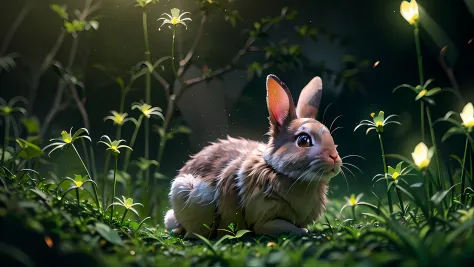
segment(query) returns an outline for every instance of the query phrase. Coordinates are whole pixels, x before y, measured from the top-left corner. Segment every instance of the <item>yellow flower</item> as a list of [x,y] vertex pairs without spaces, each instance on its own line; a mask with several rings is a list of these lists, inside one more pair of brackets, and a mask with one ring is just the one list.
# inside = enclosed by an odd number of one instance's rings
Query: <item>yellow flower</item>
[[83,184],[83,182],[81,181],[76,181],[78,180],[74,181],[74,182],[77,187],[81,187]]
[[425,89],[424,89],[418,93],[417,98],[418,99],[424,96],[425,96],[428,91]]
[[396,172],[395,171],[392,175],[393,180],[394,179],[398,179],[396,178],[400,176],[400,173]]
[[411,2],[405,1],[402,2],[400,6],[400,12],[404,19],[412,25],[416,23],[419,19],[419,15],[418,6],[416,0],[411,0]]
[[151,105],[144,103],[134,103],[132,106],[132,110],[137,109],[139,109],[146,118],[150,118],[152,115],[156,115],[164,119],[164,118],[161,112],[162,110],[158,107],[152,107]]
[[434,147],[433,147],[429,149],[428,148],[423,142],[420,142],[415,148],[413,153],[412,154],[413,159],[415,164],[420,170],[426,168],[429,164],[434,153]]
[[112,120],[115,126],[116,125],[121,126],[125,123],[131,119],[127,118],[128,114],[129,113],[119,113],[115,111],[111,111],[112,115],[113,116],[107,116],[104,118],[104,122],[106,120]]
[[469,103],[465,105],[465,106],[460,114],[460,116],[463,122],[464,123],[462,124],[468,128],[470,128],[474,127],[474,107],[472,103],[470,101]]
[[72,142],[72,138],[70,134],[63,130],[61,133],[62,137],[62,139],[65,143],[70,144]]
[[180,10],[176,8],[172,8],[174,9],[171,9],[171,14],[163,13],[165,14],[161,14],[167,17],[165,17],[159,18],[158,21],[161,20],[163,20],[163,22],[160,28],[165,24],[170,24],[174,26],[178,25],[176,24],[181,24],[185,26],[187,29],[187,25],[183,22],[186,21],[192,21],[191,18],[182,18],[184,15],[189,14],[191,13],[189,12],[184,12],[180,14]]
[[363,195],[363,193],[360,194],[356,196],[353,194],[351,194],[350,198],[344,197],[346,199],[348,207],[349,206],[356,206],[359,202]]

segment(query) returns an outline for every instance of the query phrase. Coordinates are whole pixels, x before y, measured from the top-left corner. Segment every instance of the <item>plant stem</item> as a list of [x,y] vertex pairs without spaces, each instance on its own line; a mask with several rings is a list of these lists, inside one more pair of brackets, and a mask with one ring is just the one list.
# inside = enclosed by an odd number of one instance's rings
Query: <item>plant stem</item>
[[[92,181],[93,179],[88,170],[82,159],[82,158],[79,153],[75,146],[72,143],[72,146],[77,155],[83,166],[88,176]],[[91,183],[94,185],[92,186],[94,193],[95,197],[95,201],[98,208],[101,209],[101,208],[97,191],[96,187],[94,183]]]
[[388,192],[388,187],[387,168],[387,164],[385,160],[385,152],[383,148],[382,135],[379,134],[380,149],[382,152],[383,167],[383,171],[385,176],[385,180],[387,183],[387,191],[388,207],[390,210],[390,214],[392,214],[393,213],[392,198],[389,191]]
[[[130,147],[133,149],[134,144],[143,119],[143,115],[140,115],[140,116],[137,123],[131,140]],[[123,171],[125,171],[126,172],[128,168],[130,157],[132,151],[131,150],[127,150],[126,153],[124,165]]]
[[382,156],[383,163],[384,167],[384,176],[386,181],[387,189],[387,194],[389,209],[391,215],[393,212],[393,207],[392,202],[391,195],[388,189],[389,184],[387,174],[387,166],[385,156],[384,148],[382,140],[381,134],[379,134],[379,140]]
[[173,26],[173,33],[172,42],[171,63],[173,72],[176,78],[177,74],[175,63],[175,42],[176,30],[176,26]]
[[424,83],[423,71],[422,60],[421,49],[420,45],[419,30],[418,21],[415,25],[414,33],[417,56],[418,64],[419,77],[420,81],[420,85],[423,85]]
[[352,208],[352,215],[355,222],[356,220],[356,216],[355,209],[356,205],[354,205],[350,208]]
[[[416,48],[417,58],[419,77],[421,87],[424,83],[423,72],[422,60],[420,43],[418,22],[415,23],[414,34]],[[424,123],[424,102],[420,101],[421,120],[421,124],[422,140],[424,143],[425,139],[425,135],[424,130],[425,132]]]
[[80,205],[79,190],[79,188],[76,188],[76,195],[77,201],[78,209],[79,211]]
[[2,166],[4,166],[6,151],[7,147],[8,149],[9,130],[10,123],[9,120],[10,120],[9,115],[6,115],[4,118],[5,125],[4,126],[4,140],[2,149]]
[[[149,42],[147,22],[147,14],[145,9],[142,16],[143,20],[144,39],[145,45],[145,60],[150,63],[151,63],[151,54],[149,46]],[[145,120],[145,140],[144,157],[147,161],[149,158],[149,136],[150,124],[149,120]],[[146,92],[146,102],[147,104],[151,104],[151,73],[147,71],[146,76],[146,86],[145,84]],[[149,171],[147,170],[146,174],[146,178],[149,179]],[[128,166],[128,160],[124,163]]]
[[395,187],[396,192],[399,200],[400,206],[402,213],[403,217],[405,214],[405,210],[403,201],[401,192],[400,191],[398,187]]
[[[436,160],[438,176],[438,181],[439,185],[438,190],[444,190],[445,188],[444,184],[442,180],[441,166],[440,162],[438,149],[435,149],[435,153],[434,155]],[[427,117],[429,125],[432,142],[432,145],[436,148],[437,148],[433,125],[431,117],[430,109],[427,105],[426,109]]]
[[108,173],[110,162],[110,157],[111,153],[107,151],[106,150],[106,155],[104,168],[103,179],[103,204],[105,208],[106,202],[106,189]]
[[128,211],[128,209],[125,209],[125,211],[122,217],[121,221],[121,225],[122,227],[123,223]]
[[420,112],[421,128],[421,136],[422,142],[425,142],[425,134],[424,117],[424,102],[422,101],[420,101]]
[[462,165],[461,178],[461,203],[464,204],[465,204],[465,196],[464,192],[465,186],[465,170],[466,160],[468,148],[469,142],[468,143],[468,138],[466,138],[465,148],[464,153]]
[[83,139],[81,139],[82,146],[85,157],[86,166],[91,166],[88,152],[85,142],[85,140]]
[[[92,169],[93,175],[94,177],[98,177],[97,174],[97,172],[95,160],[95,155],[93,147],[91,143],[89,143],[90,157],[91,157]],[[105,198],[105,195],[104,196]]]
[[[118,159],[118,155],[114,155],[115,160],[114,167],[114,171],[113,188],[113,193],[112,202],[114,201],[116,193],[116,177],[117,171]],[[110,216],[111,221],[113,220],[114,208],[114,207],[112,204],[111,211],[111,218]]]

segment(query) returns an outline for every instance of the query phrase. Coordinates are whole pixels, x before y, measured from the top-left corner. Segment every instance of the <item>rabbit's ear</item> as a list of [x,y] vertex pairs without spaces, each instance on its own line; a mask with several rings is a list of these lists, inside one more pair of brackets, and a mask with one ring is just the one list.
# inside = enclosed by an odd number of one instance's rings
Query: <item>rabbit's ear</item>
[[321,100],[322,94],[322,81],[320,77],[315,77],[304,87],[300,95],[297,106],[297,114],[298,118],[311,118],[316,119],[316,118]]
[[270,117],[270,123],[278,129],[283,126],[286,125],[294,119],[296,118],[296,112],[291,94],[287,87],[279,78],[274,75],[268,75],[266,84],[267,90],[267,105]]

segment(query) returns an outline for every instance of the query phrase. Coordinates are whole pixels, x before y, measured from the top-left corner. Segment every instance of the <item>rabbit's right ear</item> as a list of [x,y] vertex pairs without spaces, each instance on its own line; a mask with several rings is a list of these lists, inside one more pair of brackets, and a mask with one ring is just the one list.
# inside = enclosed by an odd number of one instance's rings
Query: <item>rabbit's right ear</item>
[[274,75],[268,75],[266,84],[267,90],[267,105],[270,117],[270,122],[273,129],[277,131],[281,129],[283,125],[287,125],[294,119],[296,119],[296,112],[292,97],[290,92],[286,85],[277,77]]
[[316,119],[316,115],[317,116],[322,95],[322,81],[320,77],[315,77],[305,86],[300,94],[297,106],[297,114],[298,118],[311,118]]

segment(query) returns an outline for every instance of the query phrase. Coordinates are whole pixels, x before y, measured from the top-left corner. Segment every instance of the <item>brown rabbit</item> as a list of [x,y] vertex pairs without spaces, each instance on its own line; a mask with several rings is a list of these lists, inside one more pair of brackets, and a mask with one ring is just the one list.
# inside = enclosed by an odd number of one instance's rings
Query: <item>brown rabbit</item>
[[[302,235],[308,233],[304,227],[318,219],[325,208],[327,200],[326,196],[330,179],[338,174],[341,170],[342,161],[338,154],[337,148],[329,131],[324,125],[315,119],[317,115],[322,94],[322,80],[317,76],[302,90],[296,110],[290,91],[276,76],[270,74],[267,78],[267,103],[269,114],[270,127],[268,144],[242,139],[227,138],[207,146],[186,163],[172,183],[169,196],[172,208],[165,214],[165,226],[168,231],[186,232],[185,238],[195,238],[194,233],[207,237],[214,234],[217,229],[225,229],[231,222],[240,229],[247,229],[259,234],[279,234],[286,233]],[[224,234],[224,231],[217,231],[217,235]]]

